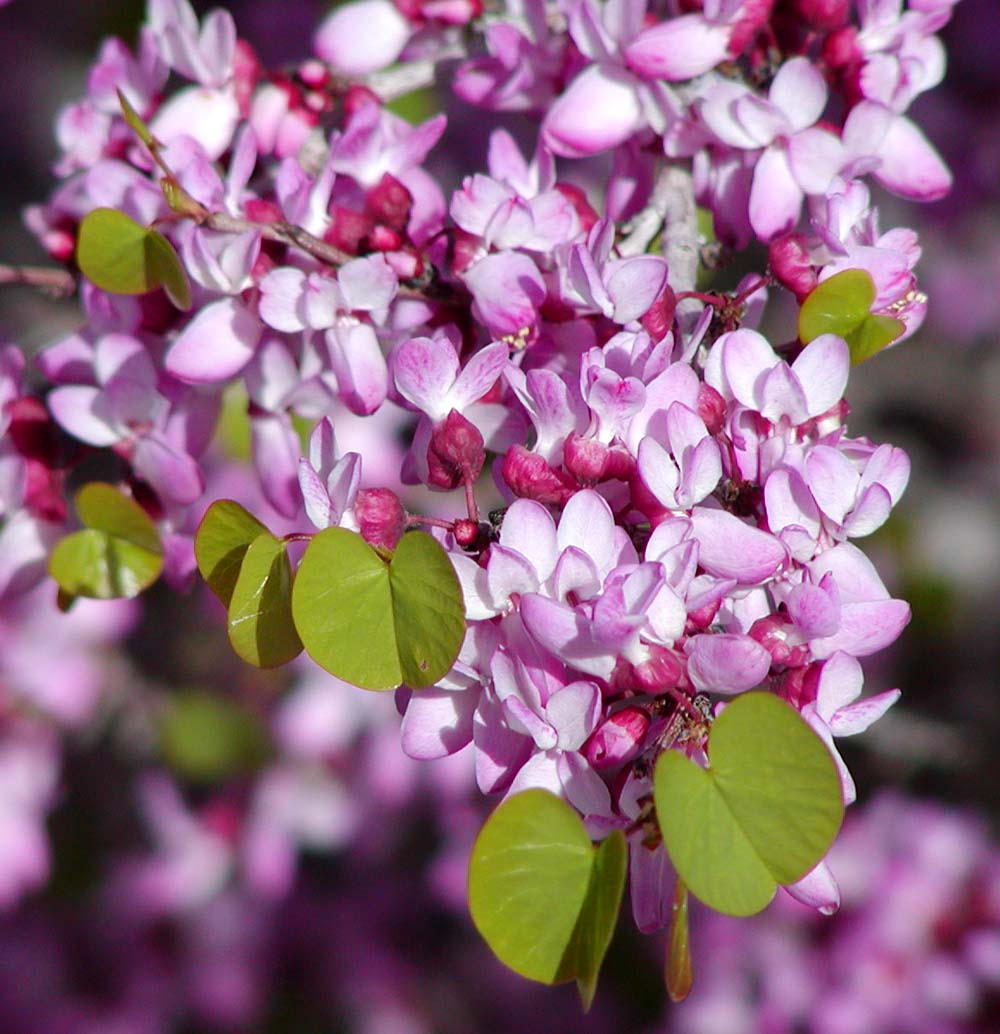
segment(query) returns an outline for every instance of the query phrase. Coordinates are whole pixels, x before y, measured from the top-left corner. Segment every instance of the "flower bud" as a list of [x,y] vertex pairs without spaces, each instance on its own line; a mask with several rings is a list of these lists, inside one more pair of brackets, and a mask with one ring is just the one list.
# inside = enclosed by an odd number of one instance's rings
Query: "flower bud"
[[599,726],[585,744],[582,753],[594,769],[600,770],[620,765],[636,757],[641,750],[650,726],[650,716],[642,709],[634,706],[628,706],[612,715]]
[[829,34],[824,41],[822,51],[822,59],[831,69],[844,72],[864,61],[864,52],[859,43],[857,29],[853,26],[845,26]]
[[374,227],[374,220],[370,215],[362,213],[334,204],[330,209],[331,221],[323,236],[326,242],[350,254],[358,254]]
[[553,468],[542,456],[528,451],[524,446],[514,445],[505,454],[501,467],[501,475],[513,493],[519,497],[532,499],[545,504],[564,504],[578,489],[578,485],[566,474]]
[[670,332],[676,307],[676,295],[668,283],[664,288],[652,305],[640,318],[640,323],[654,342],[659,342]]
[[581,228],[586,234],[598,220],[598,214],[590,204],[585,193],[578,185],[570,183],[557,182],[554,188],[570,202],[577,214]]
[[406,513],[399,499],[394,492],[385,488],[359,490],[354,506],[354,512],[362,537],[372,546],[382,546],[391,550],[395,548],[406,527]]
[[464,484],[474,482],[479,475],[485,460],[485,449],[482,434],[470,421],[453,408],[444,421],[435,427],[427,451],[428,483],[441,489],[450,490]]
[[699,385],[697,404],[698,415],[704,423],[710,435],[717,435],[723,430],[727,409],[726,401],[720,393],[709,384],[702,382]]
[[779,282],[794,294],[800,305],[805,298],[817,285],[817,275],[810,257],[805,236],[797,233],[788,233],[772,241],[769,246],[769,263],[772,271]]
[[610,479],[628,480],[635,471],[635,460],[627,450],[618,445],[607,445],[595,439],[572,432],[567,437],[564,444],[564,464],[567,470],[582,483],[595,483]]
[[656,694],[668,689],[676,687],[684,674],[683,662],[671,651],[661,646],[650,646],[651,658],[633,667],[636,685],[643,691]]
[[413,202],[412,194],[401,182],[389,173],[385,173],[377,185],[368,191],[366,199],[368,211],[376,221],[402,234],[405,232]]
[[475,521],[469,518],[456,520],[453,527],[453,534],[457,543],[464,548],[468,548],[475,545],[480,533],[480,525]]
[[811,29],[821,32],[828,32],[844,26],[849,16],[849,0],[794,0],[793,9],[798,16]]

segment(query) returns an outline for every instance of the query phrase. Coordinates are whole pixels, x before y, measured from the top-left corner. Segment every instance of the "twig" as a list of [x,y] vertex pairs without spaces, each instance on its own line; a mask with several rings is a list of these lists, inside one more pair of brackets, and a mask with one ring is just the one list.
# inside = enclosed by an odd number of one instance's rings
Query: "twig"
[[15,266],[0,264],[0,285],[22,285],[36,288],[54,297],[69,297],[76,291],[76,280],[72,273],[62,269],[30,266]]

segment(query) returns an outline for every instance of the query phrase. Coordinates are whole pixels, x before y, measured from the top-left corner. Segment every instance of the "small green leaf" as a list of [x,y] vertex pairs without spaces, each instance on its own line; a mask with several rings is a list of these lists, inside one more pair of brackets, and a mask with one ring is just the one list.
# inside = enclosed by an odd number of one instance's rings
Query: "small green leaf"
[[433,537],[423,532],[410,532],[402,537],[388,566],[398,653],[402,682],[414,688],[433,684],[450,670],[461,647],[465,629],[465,609],[460,584],[447,554]]
[[899,319],[883,315],[870,314],[846,339],[850,350],[852,363],[856,365],[871,357],[899,338],[905,330],[905,324]]
[[64,594],[102,599],[134,597],[154,582],[162,571],[163,563],[162,555],[134,545],[124,540],[93,529],[86,529],[68,535],[57,543],[49,559],[49,571]]
[[122,92],[119,88],[116,92],[124,119],[142,143],[149,147],[154,145],[155,141],[148,127]]
[[832,333],[844,338],[849,347],[853,365],[857,364],[884,348],[902,334],[905,328],[901,321],[887,316],[872,314],[871,309],[876,297],[876,288],[871,275],[863,269],[854,268],[842,271],[817,285],[804,301],[800,309],[798,332],[801,342],[808,343],[824,333]]
[[251,771],[264,763],[270,752],[266,733],[258,718],[229,700],[212,693],[197,691],[184,691],[173,696],[159,723],[159,739],[161,752],[167,764],[180,775],[193,781],[209,783]]
[[103,482],[92,482],[83,486],[76,495],[75,506],[80,520],[86,527],[108,533],[149,551],[162,553],[162,544],[154,523],[144,509],[132,499],[124,495],[111,484]]
[[172,246],[158,231],[143,227],[124,213],[110,208],[96,208],[86,215],[79,228],[77,248],[77,261],[82,273],[98,287],[111,293],[134,295],[142,294],[163,286],[174,304],[181,308],[190,307],[190,290],[186,274]]
[[230,641],[236,653],[247,662],[257,667],[268,668],[279,666],[291,660],[301,652],[302,644],[296,631],[291,610],[292,576],[285,544],[266,530],[252,541],[245,553],[229,604],[228,627]]
[[666,751],[658,761],[654,780],[655,802],[664,844],[681,879],[695,895],[715,910],[734,915],[751,915],[767,906],[779,884],[790,884],[802,878],[822,859],[839,829],[843,814],[840,781],[832,756],[816,734],[787,703],[769,693],[753,692],[736,697],[713,723],[708,744],[709,768],[703,769],[677,751]]
[[501,962],[525,977],[549,984],[577,979],[585,1006],[590,1004],[599,968],[613,932],[624,884],[626,855],[625,839],[618,830],[595,850],[578,814],[566,803],[546,790],[532,789],[508,798],[490,816],[473,846],[469,872],[469,905],[474,924]]
[[174,248],[164,236],[154,229],[149,229],[145,243],[147,268],[153,281],[163,287],[169,299],[179,310],[186,311],[191,308],[191,299],[190,286],[187,275]]
[[219,599],[228,608],[244,557],[249,546],[261,534],[267,533],[268,529],[237,502],[230,500],[217,500],[208,508],[195,534],[194,550],[199,572]]
[[109,484],[95,482],[84,486],[78,493],[75,502],[77,512],[86,529],[68,535],[57,544],[49,560],[49,571],[58,584],[63,597],[131,598],[153,583],[159,575],[163,567],[162,545],[156,527],[141,507]]
[[460,586],[446,553],[432,537],[420,531],[404,534],[389,563],[357,534],[341,528],[327,528],[313,537],[300,562],[292,595],[292,608],[296,626],[309,655],[327,671],[360,687],[374,690],[393,689],[403,683],[417,688],[435,683],[451,669],[464,638],[464,604]]

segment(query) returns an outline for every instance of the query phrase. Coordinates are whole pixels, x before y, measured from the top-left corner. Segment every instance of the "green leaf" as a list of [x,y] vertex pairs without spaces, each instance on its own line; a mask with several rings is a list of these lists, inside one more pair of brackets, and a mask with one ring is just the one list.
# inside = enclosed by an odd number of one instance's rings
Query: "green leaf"
[[95,482],[84,486],[78,493],[75,502],[78,515],[85,528],[60,540],[49,559],[49,572],[59,585],[63,597],[132,598],[157,579],[163,568],[162,544],[155,525],[139,505],[109,484]]
[[734,915],[751,915],[767,906],[779,884],[790,884],[802,878],[825,856],[844,816],[840,780],[830,751],[790,705],[769,693],[753,692],[736,697],[713,723],[708,742],[709,768],[703,769],[677,751],[666,751],[658,760],[654,781],[655,804],[664,844],[679,875],[691,892],[715,910]]
[[174,304],[183,309],[190,308],[190,289],[186,274],[172,246],[158,231],[141,226],[124,213],[110,208],[96,208],[85,216],[79,228],[76,258],[81,271],[98,287],[111,293],[134,295],[164,287]]
[[854,268],[842,271],[817,285],[804,301],[800,309],[798,332],[801,342],[808,343],[824,333],[832,333],[844,338],[849,347],[853,365],[857,364],[878,352],[900,336],[905,328],[902,321],[887,316],[872,314],[871,309],[876,297],[876,288],[871,276],[866,270]]
[[251,542],[269,530],[236,501],[226,499],[213,502],[206,512],[195,534],[194,550],[199,572],[219,599],[228,608],[244,557]]
[[296,631],[291,609],[292,575],[285,544],[266,530],[252,541],[245,553],[229,604],[228,619],[229,639],[236,653],[243,659],[256,667],[267,668],[279,666],[291,660],[301,652],[302,644]]
[[136,546],[152,552],[162,553],[162,544],[154,523],[144,509],[132,499],[124,495],[112,485],[104,482],[91,482],[81,488],[76,496],[75,505],[79,518],[85,526],[125,540]]
[[595,850],[578,814],[566,803],[546,790],[532,789],[508,798],[490,816],[473,846],[469,872],[469,905],[474,924],[501,962],[525,977],[549,984],[577,979],[585,1007],[589,1006],[596,984],[597,974],[613,932],[624,886],[626,854],[624,836],[617,830]]
[[191,308],[191,299],[190,286],[186,272],[174,248],[162,234],[153,229],[148,229],[145,244],[145,254],[147,267],[150,276],[155,283],[163,287],[169,299],[179,310],[186,311]]
[[389,563],[357,534],[341,528],[327,528],[313,537],[300,562],[292,595],[292,608],[296,627],[309,655],[328,672],[365,689],[393,689],[403,683],[417,688],[435,683],[451,669],[464,638],[464,604],[460,586],[446,553],[432,537],[422,532],[405,533]]
[[270,752],[265,730],[257,717],[228,700],[215,694],[191,690],[174,695],[159,723],[160,750],[167,764],[178,774],[193,781],[209,783],[254,770],[265,762]]
[[57,543],[49,559],[49,571],[63,592],[69,595],[103,599],[134,597],[154,582],[162,571],[163,563],[162,555],[143,549],[125,541],[93,529],[86,529],[68,535]]
[[618,917],[624,888],[628,856],[625,838],[621,830],[614,830],[598,847],[594,859],[588,891],[573,936],[572,952],[578,989],[584,1011],[589,1010],[596,991],[599,972],[610,943]]

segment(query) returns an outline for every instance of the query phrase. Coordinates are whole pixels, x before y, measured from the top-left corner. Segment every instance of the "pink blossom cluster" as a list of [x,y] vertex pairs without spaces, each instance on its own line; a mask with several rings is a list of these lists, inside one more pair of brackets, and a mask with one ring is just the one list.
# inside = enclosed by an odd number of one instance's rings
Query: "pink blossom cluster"
[[[166,581],[181,590],[194,581],[193,530],[214,494],[210,474],[223,399],[244,398],[260,491],[281,530],[345,526],[390,549],[409,525],[431,526],[451,557],[466,599],[467,637],[452,671],[434,688],[399,692],[403,749],[414,758],[442,758],[472,744],[478,788],[491,794],[545,786],[574,804],[596,834],[620,826],[630,833],[633,907],[640,929],[655,929],[669,917],[669,861],[648,828],[652,761],[670,744],[700,755],[712,711],[734,695],[764,685],[796,707],[838,758],[845,802],[855,790],[833,738],[861,732],[897,699],[896,689],[862,699],[862,659],[893,643],[910,616],[854,541],[883,525],[910,475],[904,452],[847,434],[848,345],[836,335],[774,343],[757,330],[771,286],[801,298],[842,269],[866,269],[876,284],[875,311],[898,316],[912,333],[925,311],[912,271],[920,250],[911,230],[881,230],[864,175],[907,199],[934,200],[948,189],[949,172],[905,110],[944,73],[938,30],[951,12],[947,0],[837,2],[718,0],[655,11],[634,0],[520,0],[486,12],[475,0],[362,0],[339,7],[316,31],[313,54],[291,71],[266,70],[224,9],[198,19],[186,0],[151,0],[136,49],[109,39],[89,74],[86,95],[59,116],[59,187],[26,220],[52,258],[71,264],[81,219],[102,205],[158,227],[174,244],[192,284],[193,309],[182,313],[160,290],[137,298],[108,294],[81,280],[84,325],[36,357],[48,393],[32,393],[19,352],[4,351],[0,368],[0,596],[6,609],[42,578],[50,545],[68,528],[64,481],[97,453],[156,521],[166,545]],[[385,101],[454,67],[451,85],[460,100],[494,112],[526,112],[537,120],[529,155],[506,128],[491,131],[485,168],[452,185],[435,172],[434,151],[448,128],[443,113],[411,125]],[[697,229],[696,202],[709,211],[723,252],[767,244],[770,265],[729,292],[695,290],[698,265],[716,257]],[[277,769],[259,782],[262,814],[308,824],[295,779]],[[836,909],[840,892],[824,862],[792,891],[824,912]],[[167,832],[184,827],[174,799],[152,780],[149,809]],[[204,858],[181,860],[208,882],[232,861],[206,841]],[[118,92],[149,126],[157,153],[142,144],[123,115]],[[337,836],[326,797],[320,840]],[[195,208],[167,204],[178,189]],[[451,493],[436,500],[403,485]],[[302,450],[301,420],[313,429]]]

